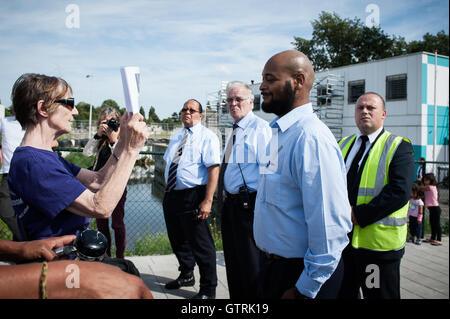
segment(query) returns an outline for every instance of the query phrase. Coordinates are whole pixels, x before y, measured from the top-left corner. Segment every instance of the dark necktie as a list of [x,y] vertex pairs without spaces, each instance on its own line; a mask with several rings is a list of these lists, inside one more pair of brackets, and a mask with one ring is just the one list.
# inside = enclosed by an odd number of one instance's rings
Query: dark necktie
[[230,139],[231,141],[228,142],[227,147],[225,151],[224,157],[221,165],[219,174],[218,191],[218,210],[220,214],[222,212],[223,204],[224,179],[224,176],[227,165],[236,139],[236,129],[238,126],[237,124],[233,124],[233,130]]
[[169,168],[168,177],[168,181],[166,187],[166,191],[170,191],[174,189],[176,185],[176,179],[178,164],[180,160],[184,146],[187,140],[189,134],[189,129],[185,127],[185,131],[182,139],[179,145],[171,164]]
[[[355,157],[352,162],[351,166],[347,174],[347,189],[349,193],[349,198],[356,198],[354,187],[355,185],[358,173],[359,167],[358,165],[366,149],[366,142],[368,141],[368,137],[364,135],[360,136],[361,141],[361,145]],[[350,204],[354,205],[357,203],[353,203],[350,200]]]

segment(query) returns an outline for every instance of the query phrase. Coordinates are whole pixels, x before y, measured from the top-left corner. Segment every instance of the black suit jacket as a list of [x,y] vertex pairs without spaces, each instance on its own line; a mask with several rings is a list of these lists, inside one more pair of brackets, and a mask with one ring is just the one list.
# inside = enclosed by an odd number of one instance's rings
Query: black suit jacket
[[[391,161],[388,173],[389,174],[388,183],[376,197],[374,197],[370,203],[356,206],[357,190],[348,190],[350,203],[353,207],[354,215],[358,224],[362,227],[372,224],[377,221],[382,219],[405,205],[409,200],[415,174],[414,169],[414,153],[411,143],[403,140],[395,152]],[[359,186],[361,176],[363,169],[358,170],[357,183],[354,184]],[[361,164],[362,168],[365,164],[369,153],[368,151]],[[374,145],[379,137],[384,132],[384,128],[373,144]],[[348,155],[353,145],[351,145]]]

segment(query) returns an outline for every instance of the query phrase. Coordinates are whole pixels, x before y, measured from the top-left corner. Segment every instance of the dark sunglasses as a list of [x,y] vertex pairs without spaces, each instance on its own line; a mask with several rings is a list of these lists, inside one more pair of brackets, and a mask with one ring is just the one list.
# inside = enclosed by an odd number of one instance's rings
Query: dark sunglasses
[[182,112],[184,113],[188,111],[192,114],[193,114],[197,112],[199,112],[199,110],[195,110],[191,108],[182,108],[181,111]]
[[60,103],[70,107],[72,110],[75,106],[75,103],[74,98],[69,98],[65,99],[59,99],[55,100],[55,103]]

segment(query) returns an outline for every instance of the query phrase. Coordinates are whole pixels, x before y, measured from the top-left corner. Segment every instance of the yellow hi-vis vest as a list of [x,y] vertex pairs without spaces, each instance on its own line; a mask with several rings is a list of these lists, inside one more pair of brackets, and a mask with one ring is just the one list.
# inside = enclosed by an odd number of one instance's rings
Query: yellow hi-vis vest
[[[363,169],[359,186],[356,205],[367,204],[382,191],[383,187],[388,184],[388,175],[390,163],[394,154],[402,140],[410,141],[385,131],[376,141],[369,153]],[[384,218],[372,224],[365,227],[354,225],[352,241],[353,248],[362,248],[377,251],[383,251],[398,250],[404,247],[406,241],[407,231],[407,220],[408,202],[403,207]],[[344,159],[357,135],[354,135],[343,138],[339,143]]]

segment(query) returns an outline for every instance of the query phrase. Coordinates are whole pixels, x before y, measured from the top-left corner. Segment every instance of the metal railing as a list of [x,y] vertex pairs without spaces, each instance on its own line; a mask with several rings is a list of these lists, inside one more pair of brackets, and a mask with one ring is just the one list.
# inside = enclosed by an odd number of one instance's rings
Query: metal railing
[[[137,255],[168,254],[172,252],[166,229],[162,206],[162,199],[164,192],[164,163],[163,158],[164,152],[158,151],[141,151],[138,159],[128,182],[127,189],[127,196],[125,204],[125,214],[124,221],[126,228],[126,255]],[[83,148],[75,148],[59,147],[54,149],[55,151],[62,152],[69,161],[79,164],[76,159],[87,159],[79,152],[83,152]],[[0,219],[0,238],[12,240],[12,234],[5,224]],[[220,246],[220,238],[217,226],[212,217],[210,223],[216,243]],[[112,228],[110,217],[110,231],[112,239],[112,250],[114,256],[115,246],[114,231]],[[91,219],[90,228],[97,229],[95,219]],[[90,163],[84,163],[86,169]],[[94,159],[92,156],[92,163]]]
[[[151,145],[152,151],[141,151],[128,183],[127,188],[127,197],[125,205],[125,215],[124,220],[126,228],[126,255],[135,255],[168,254],[172,252],[167,235],[162,206],[162,200],[164,192],[164,173],[165,163],[163,159],[165,145]],[[416,163],[424,166],[424,172],[429,172],[440,167],[440,182],[448,181],[448,162],[417,162]],[[220,220],[216,213],[215,205],[214,203],[210,224],[217,248],[221,249],[220,228]],[[65,158],[79,165],[77,158],[70,160],[70,156],[87,159],[81,154],[83,148],[58,147],[54,151],[67,152]],[[448,186],[447,189],[440,188],[440,199],[447,198],[446,206],[443,211],[442,221],[448,220]],[[0,219],[0,238],[12,239],[12,234],[4,223]],[[114,241],[114,230],[110,229],[113,251],[115,246]],[[96,223],[94,218],[91,222],[91,228],[96,229]],[[86,169],[90,163],[85,164]]]

